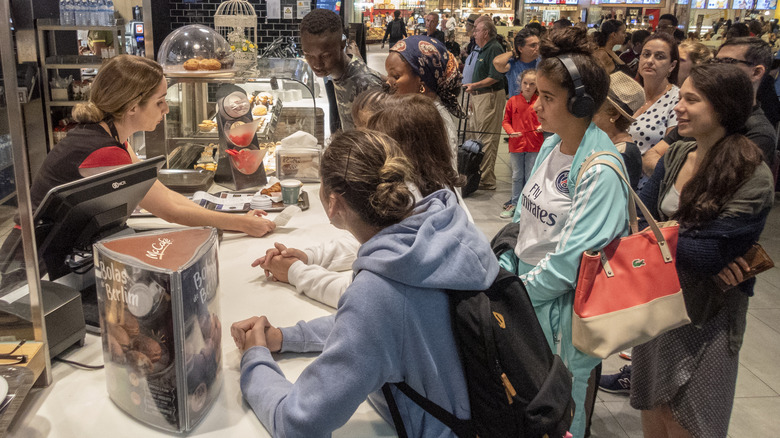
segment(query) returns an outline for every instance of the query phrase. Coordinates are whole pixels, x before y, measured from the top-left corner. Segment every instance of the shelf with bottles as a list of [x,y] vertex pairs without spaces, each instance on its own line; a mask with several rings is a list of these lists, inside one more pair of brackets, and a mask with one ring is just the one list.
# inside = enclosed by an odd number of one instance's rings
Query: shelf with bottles
[[58,25],[61,27],[72,27],[77,29],[85,27],[89,27],[99,31],[96,27],[104,27],[108,28],[117,25],[115,18],[115,9],[113,0],[59,0],[59,8],[60,16]]

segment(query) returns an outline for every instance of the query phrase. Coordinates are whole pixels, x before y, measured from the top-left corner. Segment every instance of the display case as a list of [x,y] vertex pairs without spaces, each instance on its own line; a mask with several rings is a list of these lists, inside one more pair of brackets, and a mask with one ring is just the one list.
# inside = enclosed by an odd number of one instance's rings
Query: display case
[[264,162],[267,176],[275,175],[275,148],[280,140],[298,131],[303,131],[314,135],[321,145],[324,140],[324,112],[316,106],[314,73],[303,59],[259,59],[256,68],[240,71],[229,77],[223,75],[169,76],[167,98],[170,111],[156,131],[147,133],[145,140],[145,155],[152,156],[164,154],[167,158],[167,168],[187,177],[181,170],[187,170],[193,173],[215,172],[219,174],[220,159],[225,159],[227,154],[220,144],[216,118],[217,110],[217,90],[224,84],[231,84],[243,89],[251,100],[253,118],[257,121],[256,135],[261,147],[267,149]]

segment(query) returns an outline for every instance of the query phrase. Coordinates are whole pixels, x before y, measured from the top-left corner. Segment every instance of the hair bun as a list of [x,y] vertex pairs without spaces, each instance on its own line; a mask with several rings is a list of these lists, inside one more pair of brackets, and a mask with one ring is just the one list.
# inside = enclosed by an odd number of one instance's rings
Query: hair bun
[[540,48],[540,53],[543,58],[553,57],[568,54],[574,54],[591,55],[595,49],[590,41],[585,30],[575,27],[568,27],[550,32],[549,37],[543,39]]
[[102,110],[98,108],[94,102],[89,101],[85,103],[80,103],[75,106],[72,111],[72,117],[79,123],[97,123],[103,120],[106,114]]

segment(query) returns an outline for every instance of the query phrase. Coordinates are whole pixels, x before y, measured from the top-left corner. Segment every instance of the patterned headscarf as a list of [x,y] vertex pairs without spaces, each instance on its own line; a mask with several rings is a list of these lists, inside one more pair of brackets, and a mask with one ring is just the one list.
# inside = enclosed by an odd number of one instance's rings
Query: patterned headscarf
[[459,70],[457,58],[450,54],[442,42],[437,39],[423,35],[408,36],[394,45],[390,50],[395,52],[402,56],[411,67],[412,71],[420,77],[425,87],[435,92],[449,112],[457,117],[463,118],[465,115],[456,100],[461,87],[462,75]]

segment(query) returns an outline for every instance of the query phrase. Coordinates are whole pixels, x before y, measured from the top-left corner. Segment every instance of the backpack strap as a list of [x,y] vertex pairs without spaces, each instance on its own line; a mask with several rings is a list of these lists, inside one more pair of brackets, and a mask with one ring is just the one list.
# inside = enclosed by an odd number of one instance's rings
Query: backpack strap
[[382,391],[385,398],[387,402],[388,406],[394,425],[396,432],[400,438],[408,438],[403,421],[401,417],[400,412],[391,391],[389,383],[385,383],[382,387]]
[[[472,438],[477,436],[471,420],[462,420],[435,403],[420,394],[404,382],[392,383],[404,394],[424,410],[449,428],[460,438]],[[400,438],[407,438],[406,431],[395,400],[390,389],[390,383],[385,383],[382,388],[383,393],[387,401],[396,430]]]

